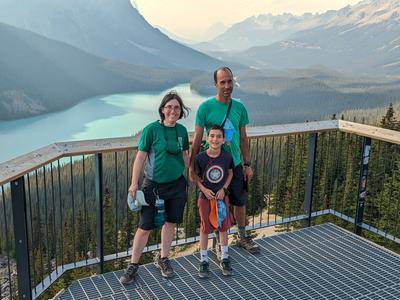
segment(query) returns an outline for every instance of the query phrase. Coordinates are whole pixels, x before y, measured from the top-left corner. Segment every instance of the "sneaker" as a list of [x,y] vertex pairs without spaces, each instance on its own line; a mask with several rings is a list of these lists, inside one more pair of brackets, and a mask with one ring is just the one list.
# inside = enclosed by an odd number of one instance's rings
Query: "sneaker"
[[220,265],[222,273],[225,276],[229,276],[233,275],[233,270],[231,266],[231,263],[229,258],[226,258],[221,260]]
[[256,244],[250,236],[246,236],[248,237],[240,238],[239,238],[236,245],[248,251],[253,254],[256,253],[258,253],[260,250],[259,246]]
[[174,272],[171,265],[170,260],[169,261],[168,257],[164,258],[161,258],[160,253],[157,253],[154,258],[154,265],[161,271],[161,275],[166,278],[170,278],[174,276]]
[[209,263],[206,261],[204,261],[200,263],[199,270],[198,274],[200,278],[208,278],[209,276]]
[[134,281],[135,277],[138,273],[139,265],[137,264],[129,263],[127,268],[124,273],[119,279],[120,283],[124,284],[128,284]]

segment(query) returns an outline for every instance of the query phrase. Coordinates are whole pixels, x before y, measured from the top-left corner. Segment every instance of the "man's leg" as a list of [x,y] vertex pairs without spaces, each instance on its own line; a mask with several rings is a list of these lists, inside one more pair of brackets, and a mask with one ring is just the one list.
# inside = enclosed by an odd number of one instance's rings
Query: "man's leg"
[[260,250],[258,245],[252,240],[251,236],[248,236],[245,229],[246,223],[246,212],[247,192],[245,186],[246,182],[244,182],[243,169],[241,165],[239,165],[234,168],[233,173],[233,177],[231,182],[230,191],[231,191],[230,200],[234,207],[234,216],[236,220],[238,227],[238,240],[237,245],[245,249],[251,253],[256,253]]

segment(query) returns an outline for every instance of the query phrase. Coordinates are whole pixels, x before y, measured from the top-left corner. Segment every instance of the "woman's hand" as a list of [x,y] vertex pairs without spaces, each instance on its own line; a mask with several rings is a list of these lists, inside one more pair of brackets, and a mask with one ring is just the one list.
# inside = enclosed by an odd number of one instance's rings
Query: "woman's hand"
[[133,183],[132,183],[129,188],[128,191],[129,195],[130,193],[134,200],[135,198],[136,200],[136,192],[138,188],[138,185]]
[[212,190],[206,188],[202,188],[204,189],[201,189],[201,191],[205,196],[206,198],[210,200],[214,198],[215,196],[215,195],[212,191]]
[[224,199],[225,197],[225,193],[223,188],[221,188],[216,194],[216,199]]

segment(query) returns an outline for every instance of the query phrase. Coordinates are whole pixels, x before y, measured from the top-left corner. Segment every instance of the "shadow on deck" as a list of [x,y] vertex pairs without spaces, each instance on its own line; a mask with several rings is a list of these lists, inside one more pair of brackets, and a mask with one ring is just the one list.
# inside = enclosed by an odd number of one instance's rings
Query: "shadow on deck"
[[172,260],[172,265],[176,273],[175,277],[169,280],[162,278],[157,269],[151,264],[141,266],[136,282],[126,286],[121,285],[118,280],[122,271],[114,272],[75,281],[58,299],[74,299],[188,299],[301,299],[400,299],[400,256],[355,235],[335,225],[330,223],[256,240],[262,250],[259,255],[251,255],[234,246],[229,249],[235,274],[231,278],[222,276],[214,253],[211,254],[211,275],[209,279],[201,279],[197,277],[198,253]]

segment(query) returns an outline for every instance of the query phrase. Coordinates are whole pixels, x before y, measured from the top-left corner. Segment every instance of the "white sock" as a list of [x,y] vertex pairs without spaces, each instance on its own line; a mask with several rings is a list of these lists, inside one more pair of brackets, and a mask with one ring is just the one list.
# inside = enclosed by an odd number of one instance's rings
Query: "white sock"
[[221,259],[225,259],[229,258],[228,247],[228,245],[224,246],[221,246]]
[[208,255],[207,250],[200,250],[200,260],[201,262],[205,261],[208,262]]

